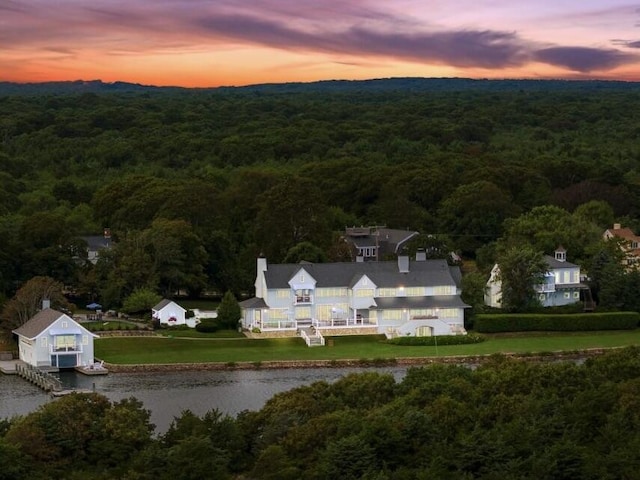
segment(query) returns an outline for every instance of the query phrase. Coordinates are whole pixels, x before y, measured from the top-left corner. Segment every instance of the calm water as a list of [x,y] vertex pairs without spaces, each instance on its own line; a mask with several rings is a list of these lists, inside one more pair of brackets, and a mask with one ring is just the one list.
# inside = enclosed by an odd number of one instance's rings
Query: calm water
[[[397,380],[401,380],[406,371],[405,366],[369,369],[362,368],[257,370],[173,372],[167,373],[139,373],[135,374],[113,373],[103,376],[87,376],[73,372],[62,372],[61,378],[66,388],[94,389],[114,402],[132,396],[142,401],[145,407],[151,411],[151,420],[159,433],[166,431],[173,419],[187,408],[199,416],[214,408],[232,416],[244,410],[259,410],[274,394],[322,380],[332,382],[350,373],[374,370],[383,373],[392,373]],[[48,402],[53,401],[49,395],[20,377],[0,374],[0,419],[29,413]]]

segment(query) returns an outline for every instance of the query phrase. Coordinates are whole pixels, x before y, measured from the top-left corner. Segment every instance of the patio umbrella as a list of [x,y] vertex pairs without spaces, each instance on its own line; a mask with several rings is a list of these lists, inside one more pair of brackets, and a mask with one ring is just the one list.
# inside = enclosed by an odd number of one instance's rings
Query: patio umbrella
[[86,304],[86,308],[92,310],[100,309],[103,307],[99,304],[94,302],[95,303],[91,303],[87,305]]

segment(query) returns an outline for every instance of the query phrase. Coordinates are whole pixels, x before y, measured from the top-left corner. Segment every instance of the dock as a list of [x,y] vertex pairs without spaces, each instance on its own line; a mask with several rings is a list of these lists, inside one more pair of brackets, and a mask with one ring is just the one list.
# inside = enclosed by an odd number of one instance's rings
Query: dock
[[75,367],[75,370],[80,373],[87,375],[104,375],[108,374],[108,369],[104,366],[104,362],[96,362],[89,365]]
[[0,373],[10,375],[15,375],[17,374],[16,369],[16,364],[20,362],[19,360],[0,360]]
[[20,361],[15,364],[15,373],[19,376],[38,386],[47,392],[55,392],[63,390],[61,380],[49,372],[38,368],[21,361]]

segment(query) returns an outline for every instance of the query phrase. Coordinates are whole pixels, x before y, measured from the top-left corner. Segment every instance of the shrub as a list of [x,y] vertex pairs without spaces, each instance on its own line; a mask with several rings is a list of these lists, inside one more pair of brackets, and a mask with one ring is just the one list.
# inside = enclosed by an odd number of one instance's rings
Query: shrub
[[197,324],[195,328],[198,332],[205,333],[212,333],[216,332],[219,328],[219,323],[215,320],[208,319],[204,319],[199,323]]
[[560,314],[485,314],[476,316],[474,324],[476,332],[489,333],[530,331],[585,331],[608,330],[627,330],[637,328],[640,322],[640,312],[606,312],[604,313]]
[[473,344],[482,342],[486,339],[478,335],[468,334],[470,335],[456,335],[434,336],[425,336],[419,337],[413,336],[399,337],[387,340],[387,343],[404,346],[423,346]]

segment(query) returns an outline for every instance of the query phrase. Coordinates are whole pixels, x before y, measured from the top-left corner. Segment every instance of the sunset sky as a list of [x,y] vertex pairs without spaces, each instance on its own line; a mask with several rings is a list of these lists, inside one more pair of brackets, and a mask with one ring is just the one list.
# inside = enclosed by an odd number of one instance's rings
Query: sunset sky
[[403,77],[426,77],[615,79],[640,81],[640,2],[615,0],[210,0],[0,0],[0,81],[35,82],[57,80],[84,80],[123,81],[154,85],[207,86],[236,85],[276,82]]

